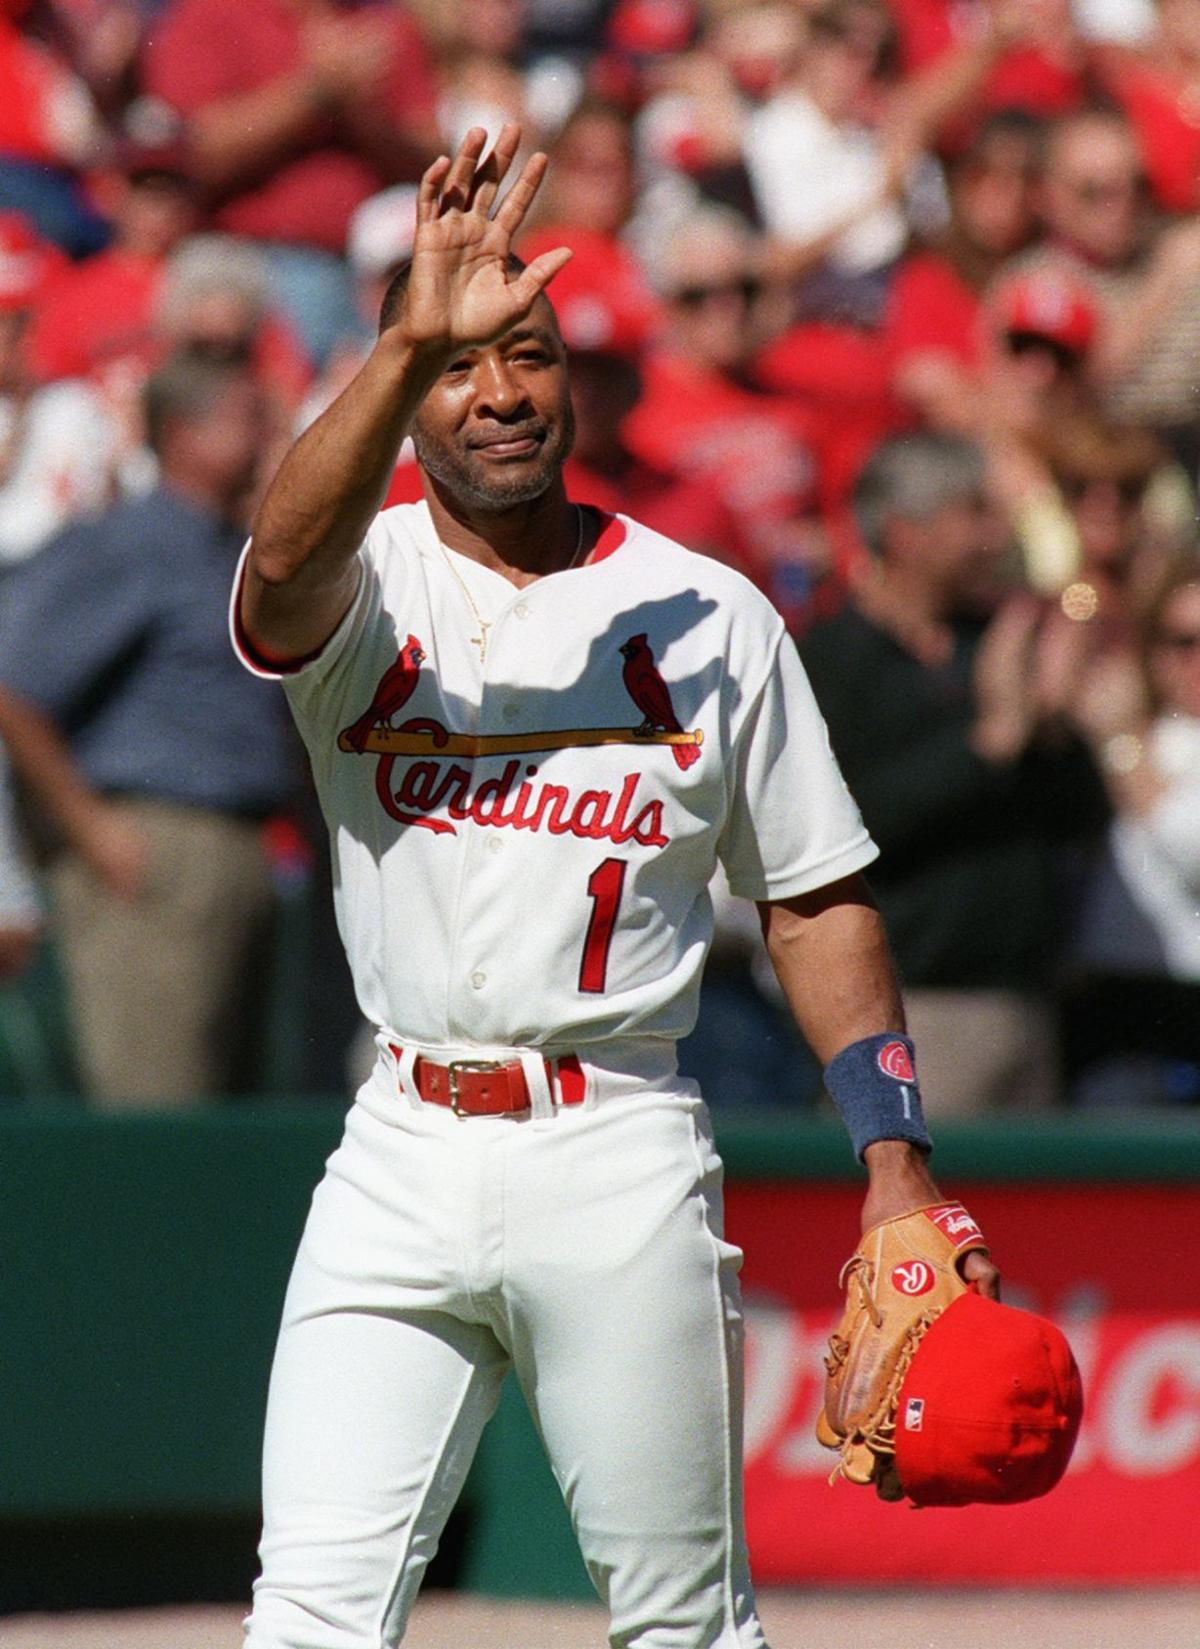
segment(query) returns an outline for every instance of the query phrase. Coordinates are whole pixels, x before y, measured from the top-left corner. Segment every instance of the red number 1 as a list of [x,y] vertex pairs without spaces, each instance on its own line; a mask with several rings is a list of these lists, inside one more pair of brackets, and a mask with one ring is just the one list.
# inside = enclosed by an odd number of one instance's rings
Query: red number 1
[[581,992],[602,994],[605,989],[608,958],[627,866],[625,861],[607,857],[592,873],[587,883],[587,892],[594,903],[584,942],[578,987]]

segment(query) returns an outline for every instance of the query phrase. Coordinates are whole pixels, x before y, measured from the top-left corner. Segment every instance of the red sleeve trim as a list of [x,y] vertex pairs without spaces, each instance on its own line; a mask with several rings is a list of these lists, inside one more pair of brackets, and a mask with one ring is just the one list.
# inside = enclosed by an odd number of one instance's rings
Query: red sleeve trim
[[297,673],[320,656],[326,644],[300,657],[291,657],[275,654],[252,640],[245,628],[242,617],[241,604],[249,546],[247,545],[240,561],[234,585],[230,609],[230,632],[234,649],[242,663],[254,674],[270,679],[276,679]]

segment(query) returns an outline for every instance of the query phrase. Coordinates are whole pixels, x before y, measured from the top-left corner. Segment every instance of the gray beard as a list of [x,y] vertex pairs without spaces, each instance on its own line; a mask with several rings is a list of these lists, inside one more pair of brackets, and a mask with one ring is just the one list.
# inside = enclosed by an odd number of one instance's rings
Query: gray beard
[[573,445],[575,432],[573,413],[569,407],[557,432],[542,449],[537,466],[512,479],[485,476],[472,468],[468,457],[455,448],[433,442],[414,424],[411,431],[415,452],[421,467],[455,499],[475,510],[500,513],[512,506],[530,502],[543,495],[556,479]]

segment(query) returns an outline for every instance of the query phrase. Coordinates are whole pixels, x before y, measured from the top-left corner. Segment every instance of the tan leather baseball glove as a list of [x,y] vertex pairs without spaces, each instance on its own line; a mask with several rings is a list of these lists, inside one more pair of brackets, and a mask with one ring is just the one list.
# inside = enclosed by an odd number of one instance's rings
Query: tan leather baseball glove
[[883,1222],[869,1229],[840,1272],[839,1281],[848,1291],[843,1317],[830,1339],[824,1404],[815,1429],[819,1441],[842,1456],[829,1481],[842,1477],[855,1484],[874,1484],[883,1499],[903,1498],[894,1469],[896,1409],[901,1382],[927,1328],[966,1288],[958,1263],[971,1251],[989,1251],[977,1224],[959,1203],[933,1205]]

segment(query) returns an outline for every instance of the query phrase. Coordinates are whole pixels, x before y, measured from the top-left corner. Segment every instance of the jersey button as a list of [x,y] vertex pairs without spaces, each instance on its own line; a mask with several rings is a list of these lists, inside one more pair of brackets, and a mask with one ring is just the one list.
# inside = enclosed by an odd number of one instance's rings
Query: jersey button
[[527,620],[531,615],[531,610],[527,603],[522,601],[517,604],[513,610],[516,618],[520,620]]
[[478,970],[471,974],[470,979],[471,986],[476,990],[480,990],[487,984],[487,976],[485,972]]
[[498,835],[493,834],[488,838],[487,845],[487,850],[493,855],[499,853],[503,847],[503,843],[501,839]]
[[514,701],[508,701],[502,706],[501,711],[502,718],[507,721],[514,720],[519,714],[519,705]]

